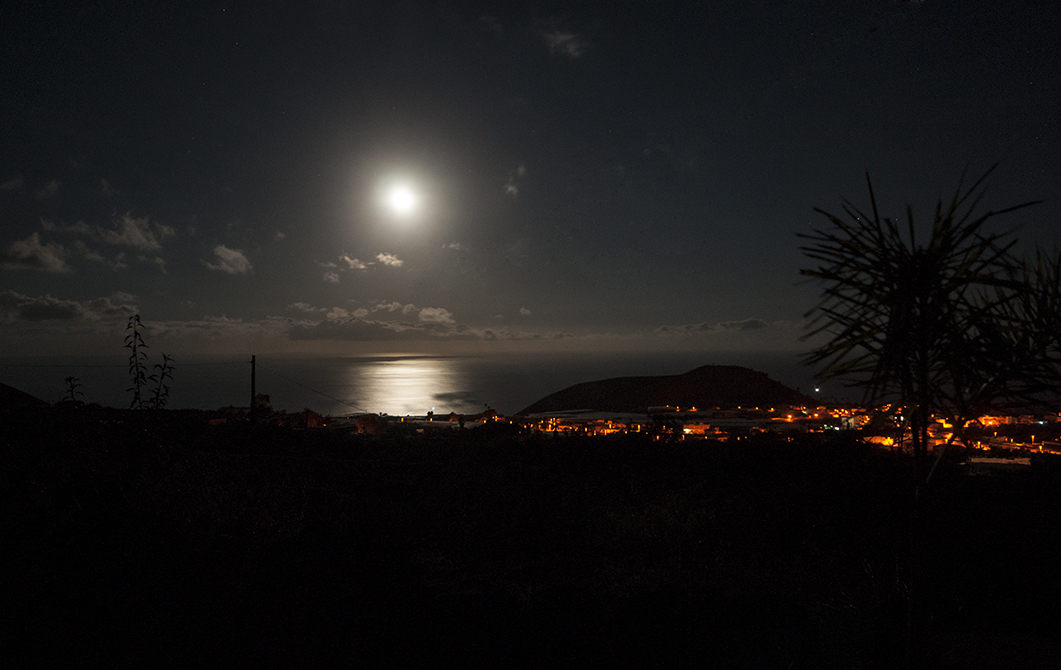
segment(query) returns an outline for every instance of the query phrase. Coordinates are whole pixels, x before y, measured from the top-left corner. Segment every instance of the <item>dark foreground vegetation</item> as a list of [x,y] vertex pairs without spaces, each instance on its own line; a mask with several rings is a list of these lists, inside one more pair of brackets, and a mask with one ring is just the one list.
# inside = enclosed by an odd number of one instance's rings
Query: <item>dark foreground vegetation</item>
[[358,437],[325,430],[301,431],[246,424],[209,425],[198,412],[87,412],[41,409],[0,416],[3,654],[18,665],[120,666],[291,665],[566,667],[624,665],[646,667],[889,668],[907,665],[948,668],[1054,667],[1061,656],[1061,473],[1047,460],[1019,472],[966,477],[957,461],[946,464],[914,513],[910,462],[904,457],[871,450],[850,439],[659,444],[635,439],[531,438],[486,428],[445,435]]

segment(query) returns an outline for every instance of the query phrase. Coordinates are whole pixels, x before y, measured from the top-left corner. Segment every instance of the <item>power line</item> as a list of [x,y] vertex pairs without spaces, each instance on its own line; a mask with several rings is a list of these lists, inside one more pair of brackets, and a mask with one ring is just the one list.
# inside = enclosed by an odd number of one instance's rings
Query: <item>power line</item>
[[[110,369],[125,369],[129,366],[125,363],[103,364],[62,364],[0,363],[0,368],[53,368],[60,369],[83,368]],[[351,408],[360,412],[369,413],[363,408],[332,396],[317,389],[289,377],[267,367],[258,362],[258,366],[271,371],[271,373],[289,382],[306,389],[328,399]],[[244,360],[242,361],[228,361],[185,363],[175,365],[173,369],[177,370],[184,367],[249,365],[250,361]]]
[[106,365],[96,364],[12,364],[0,363],[0,367],[36,368],[115,368],[126,368],[127,364],[108,364]]
[[[115,369],[127,369],[128,363],[102,364],[30,364],[0,363],[0,367],[33,368],[92,368]],[[247,365],[248,361],[227,361],[223,362],[215,362],[181,363],[178,367],[220,366],[229,365]]]
[[[283,379],[320,395],[331,400],[352,408],[360,412],[369,413],[363,408],[352,404],[329,395],[312,387],[290,378],[278,372],[274,371],[271,373]],[[265,369],[269,369],[258,361],[257,366]]]
[[189,363],[182,363],[178,366],[173,367],[186,367],[209,366],[232,365],[248,365],[250,361],[232,361],[228,362],[211,362]]

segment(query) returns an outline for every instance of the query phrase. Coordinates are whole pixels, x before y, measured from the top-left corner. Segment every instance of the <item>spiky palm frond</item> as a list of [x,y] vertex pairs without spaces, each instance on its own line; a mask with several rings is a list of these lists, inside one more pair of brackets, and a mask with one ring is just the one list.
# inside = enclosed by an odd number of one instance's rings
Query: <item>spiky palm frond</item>
[[948,205],[937,202],[927,243],[918,243],[912,207],[907,206],[905,226],[880,215],[869,174],[866,179],[872,208],[869,215],[846,200],[843,206],[846,219],[817,209],[831,224],[801,235],[803,253],[818,265],[801,273],[822,283],[821,301],[807,314],[810,319],[807,338],[824,335],[828,340],[804,356],[804,363],[820,367],[821,378],[843,378],[864,389],[870,402],[890,395],[909,400],[917,390],[929,391],[929,397],[940,397],[939,390],[951,387],[956,380],[952,368],[975,348],[976,326],[983,328],[995,306],[983,297],[991,294],[1008,303],[1021,284],[1012,279],[1018,264],[1011,252],[1016,240],[1009,232],[985,232],[985,224],[992,218],[1035,203],[976,214],[989,171],[966,190],[960,184]]

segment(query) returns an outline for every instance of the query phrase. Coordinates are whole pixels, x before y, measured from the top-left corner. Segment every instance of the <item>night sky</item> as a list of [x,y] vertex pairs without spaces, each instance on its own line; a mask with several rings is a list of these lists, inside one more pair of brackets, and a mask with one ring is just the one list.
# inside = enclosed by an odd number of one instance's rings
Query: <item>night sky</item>
[[332,2],[33,4],[5,9],[0,24],[0,346],[8,356],[56,351],[118,353],[128,315],[140,313],[156,351],[375,353],[574,349],[794,350],[818,288],[801,283],[798,233],[824,221],[813,209],[839,210],[842,197],[866,205],[865,171],[871,174],[883,214],[901,216],[908,201],[923,220],[954,190],[964,167],[977,175],[999,162],[983,206],[997,208],[1039,198],[1048,202],[999,222],[1016,227],[1026,250],[1061,242],[1061,2],[923,0],[555,3]]

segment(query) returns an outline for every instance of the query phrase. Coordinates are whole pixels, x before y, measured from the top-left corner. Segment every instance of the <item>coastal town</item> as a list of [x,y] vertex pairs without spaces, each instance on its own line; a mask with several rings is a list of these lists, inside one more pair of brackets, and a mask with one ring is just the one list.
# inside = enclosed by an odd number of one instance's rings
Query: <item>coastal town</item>
[[[755,435],[770,434],[789,439],[802,434],[848,431],[859,435],[862,441],[888,449],[901,450],[909,447],[909,429],[904,433],[898,408],[887,405],[875,409],[849,405],[755,407],[709,408],[666,406],[651,407],[644,413],[577,410],[525,415],[503,416],[489,408],[476,415],[433,414],[401,416],[373,415],[326,417],[317,416],[309,422],[311,426],[354,430],[361,433],[377,434],[389,430],[423,433],[450,430],[474,429],[494,425],[508,426],[519,433],[558,436],[643,435],[659,441],[739,441]],[[966,422],[960,435],[948,419],[937,416],[929,429],[928,450],[933,451],[947,444],[961,445],[961,435],[965,437],[969,449],[985,452],[1031,452],[1061,455],[1061,415],[1054,413],[1012,415],[986,414]]]

